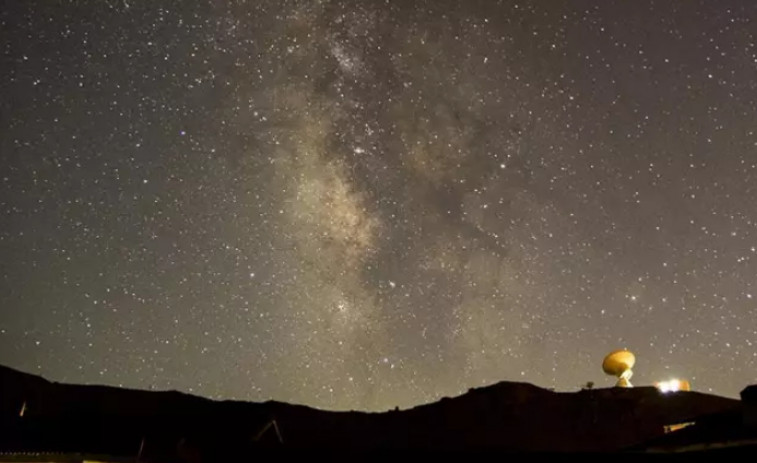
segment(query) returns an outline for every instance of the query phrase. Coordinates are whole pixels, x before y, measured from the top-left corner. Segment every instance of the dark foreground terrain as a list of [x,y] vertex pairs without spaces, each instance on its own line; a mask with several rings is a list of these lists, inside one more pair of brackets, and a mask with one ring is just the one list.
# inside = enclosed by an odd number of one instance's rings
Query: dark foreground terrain
[[[60,384],[0,366],[0,461],[82,461],[89,458],[104,461],[188,462],[203,461],[250,461],[263,452],[318,450],[360,453],[402,449],[445,451],[564,452],[689,452],[748,453],[757,450],[757,428],[754,417],[754,386],[743,390],[742,401],[694,392],[662,393],[651,387],[596,389],[570,393],[557,393],[528,384],[504,382],[408,410],[379,413],[332,412],[278,402],[253,403],[229,401],[218,402],[176,392],[151,392],[107,387]],[[672,432],[670,427],[685,423],[689,426]]]

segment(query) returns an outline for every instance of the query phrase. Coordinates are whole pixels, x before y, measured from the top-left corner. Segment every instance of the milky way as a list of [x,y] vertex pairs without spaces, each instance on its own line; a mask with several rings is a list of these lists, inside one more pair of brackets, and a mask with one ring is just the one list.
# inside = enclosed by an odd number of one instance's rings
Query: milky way
[[0,363],[61,381],[179,390],[216,398],[289,401],[333,409],[382,409],[413,406],[501,380],[525,381],[559,390],[576,390],[589,380],[606,387],[615,383],[599,369],[604,353],[623,346],[636,352],[635,385],[676,377],[687,378],[696,390],[732,396],[757,377],[757,5],[745,1],[693,2],[361,2],[299,1],[178,3],[115,1],[104,2],[5,2],[2,11],[0,106]]

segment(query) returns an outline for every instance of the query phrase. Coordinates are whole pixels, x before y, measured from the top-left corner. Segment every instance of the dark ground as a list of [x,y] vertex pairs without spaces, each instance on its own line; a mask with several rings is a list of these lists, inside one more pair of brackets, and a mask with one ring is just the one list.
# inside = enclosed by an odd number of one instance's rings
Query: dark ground
[[643,443],[664,438],[664,425],[698,420],[704,416],[740,416],[741,401],[694,392],[663,394],[651,387],[598,389],[569,393],[557,393],[528,384],[504,382],[472,390],[461,396],[409,409],[375,413],[326,411],[278,402],[253,403],[228,401],[218,402],[176,392],[151,392],[99,386],[83,386],[52,383],[38,377],[0,366],[0,412],[3,430],[0,434],[0,451],[7,456],[23,452],[42,452],[139,457],[144,461],[213,461],[251,457],[265,451],[296,452],[306,451],[347,452],[388,452],[399,449],[453,452],[612,452],[645,450]]

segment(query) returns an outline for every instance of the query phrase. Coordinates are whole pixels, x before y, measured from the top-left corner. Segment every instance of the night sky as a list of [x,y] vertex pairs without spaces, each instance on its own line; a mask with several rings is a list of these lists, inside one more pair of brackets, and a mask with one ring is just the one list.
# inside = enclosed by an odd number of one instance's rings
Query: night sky
[[636,352],[635,386],[675,377],[689,379],[694,390],[734,396],[757,375],[757,3],[744,1],[502,1],[282,1],[220,2],[111,1],[71,2],[9,0],[0,9],[0,363],[58,381],[184,391],[215,398],[289,401],[330,409],[383,409],[412,406],[506,379],[572,392],[590,380],[603,387],[615,384],[599,367],[606,352],[624,347]]

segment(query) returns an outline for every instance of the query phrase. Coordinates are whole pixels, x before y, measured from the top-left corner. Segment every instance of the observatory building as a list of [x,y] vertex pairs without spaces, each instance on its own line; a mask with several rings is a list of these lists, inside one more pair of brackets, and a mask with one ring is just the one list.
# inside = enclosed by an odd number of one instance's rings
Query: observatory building
[[[617,377],[616,387],[621,387],[628,388],[633,387],[630,381],[633,374],[632,368],[635,366],[635,355],[631,352],[625,349],[620,349],[610,353],[604,358],[602,366],[604,372],[609,375]],[[671,379],[666,381],[654,382],[654,386],[663,393],[667,393],[681,391],[691,391],[691,386],[689,381],[680,379]]]

